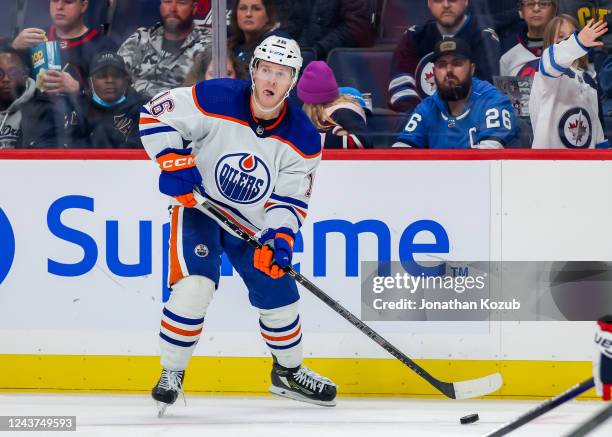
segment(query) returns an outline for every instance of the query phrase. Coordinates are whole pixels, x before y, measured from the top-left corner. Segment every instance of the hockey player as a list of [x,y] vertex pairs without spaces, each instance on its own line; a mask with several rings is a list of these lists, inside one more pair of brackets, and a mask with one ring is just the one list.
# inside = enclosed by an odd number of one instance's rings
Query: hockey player
[[593,372],[597,395],[602,397],[603,400],[612,401],[612,314],[601,318],[597,323],[598,324],[595,337],[595,357],[593,363]]
[[[271,392],[297,400],[328,406],[335,405],[336,387],[333,382],[302,365],[301,325],[298,313],[298,291],[294,280],[285,274],[284,268],[291,265],[294,237],[306,217],[315,172],[321,157],[320,136],[302,110],[287,100],[303,62],[296,41],[271,35],[256,48],[250,64],[251,83],[236,79],[215,79],[201,82],[191,88],[179,88],[159,94],[143,107],[140,122],[142,141],[148,153],[161,167],[159,186],[161,192],[173,198],[169,262],[169,283],[173,291],[163,310],[160,334],[162,374],[151,395],[160,403],[160,414],[175,401],[182,388],[185,369],[202,332],[206,311],[219,282],[222,251],[226,253],[248,288],[250,303],[259,310],[261,333],[273,356]],[[196,204],[192,192],[196,185],[212,204],[252,235],[256,235],[264,246],[257,250],[224,230],[212,219],[192,207]]]
[[607,32],[607,25],[604,21],[595,22],[591,20],[578,34],[576,21],[570,16],[562,15],[551,20],[546,29],[544,40],[544,51],[539,64],[539,71],[535,74],[529,102],[530,116],[534,134],[532,148],[568,148],[572,149],[591,148],[609,148],[599,117],[599,105],[596,82],[586,70],[589,48],[604,45],[598,39]]
[[412,26],[405,33],[396,48],[392,58],[388,105],[393,110],[401,112],[409,112],[421,101],[435,92],[432,57],[436,43],[445,38],[454,37],[467,41],[473,50],[476,67],[475,76],[482,80],[492,81],[494,76],[499,74],[500,45],[499,38],[493,29],[482,27],[475,18],[467,13],[468,0],[428,0],[427,5],[434,19],[421,26]]
[[472,52],[467,42],[458,38],[449,38],[437,43],[432,59],[434,63],[434,73],[437,91],[418,105],[393,147],[434,148],[438,149],[503,148],[518,135],[518,128],[511,102],[507,97],[487,82],[473,77],[475,66],[472,62]]

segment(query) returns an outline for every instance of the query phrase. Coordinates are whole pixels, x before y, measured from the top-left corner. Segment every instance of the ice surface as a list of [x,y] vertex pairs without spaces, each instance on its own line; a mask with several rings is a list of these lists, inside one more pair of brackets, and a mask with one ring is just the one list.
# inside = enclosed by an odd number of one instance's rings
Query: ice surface
[[[0,415],[77,415],[77,433],[52,433],[57,436],[152,437],[160,436],[181,437],[223,437],[232,436],[255,437],[337,437],[374,436],[378,437],[449,436],[481,436],[537,405],[539,401],[405,399],[393,398],[339,398],[337,406],[333,408],[316,406],[269,396],[256,396],[248,397],[187,395],[187,406],[179,399],[175,405],[169,408],[164,418],[158,419],[155,405],[148,395],[34,394],[0,393]],[[513,436],[562,436],[604,406],[602,402],[576,401],[563,405],[509,435]],[[478,413],[481,421],[468,425],[461,425],[458,418],[471,413]],[[612,420],[590,435],[611,437],[612,433]],[[19,436],[41,436],[49,433],[19,432]]]

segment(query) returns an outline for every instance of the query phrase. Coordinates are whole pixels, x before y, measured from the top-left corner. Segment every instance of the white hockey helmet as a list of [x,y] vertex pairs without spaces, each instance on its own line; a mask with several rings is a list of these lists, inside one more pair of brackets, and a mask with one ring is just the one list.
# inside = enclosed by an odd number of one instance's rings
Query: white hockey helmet
[[263,60],[274,63],[291,67],[294,71],[290,91],[294,86],[297,81],[299,72],[302,66],[303,61],[299,46],[295,40],[275,35],[270,35],[255,48],[250,64],[250,69],[251,79],[254,84],[253,75],[256,64],[258,60]]

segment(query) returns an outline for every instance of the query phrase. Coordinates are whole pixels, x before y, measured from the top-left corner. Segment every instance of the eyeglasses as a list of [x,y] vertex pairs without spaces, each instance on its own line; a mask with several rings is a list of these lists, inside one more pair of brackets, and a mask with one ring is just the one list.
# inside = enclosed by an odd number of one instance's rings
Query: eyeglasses
[[23,70],[20,69],[15,67],[13,67],[6,70],[0,69],[0,80],[3,80],[7,75],[9,79],[16,79],[23,76]]
[[525,1],[521,2],[521,5],[526,8],[533,9],[538,5],[541,9],[546,9],[552,6],[553,5],[553,1],[549,0],[543,0],[535,1],[527,0],[529,1]]

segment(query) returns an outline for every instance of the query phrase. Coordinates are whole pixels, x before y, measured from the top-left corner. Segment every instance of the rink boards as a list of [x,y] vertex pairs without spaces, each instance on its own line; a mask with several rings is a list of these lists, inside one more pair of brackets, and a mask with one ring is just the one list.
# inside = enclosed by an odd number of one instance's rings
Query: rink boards
[[[107,154],[65,152],[60,154],[0,155],[0,163],[0,376],[0,390],[148,390],[159,371],[157,337],[160,310],[166,295],[162,268],[168,219],[166,202],[157,191],[157,169],[138,152]],[[300,271],[356,314],[360,313],[359,261],[374,261],[388,253],[394,261],[405,248],[437,243],[445,233],[449,241],[449,251],[440,250],[434,256],[458,260],[612,260],[612,233],[608,232],[612,208],[608,187],[612,186],[612,164],[603,154],[535,155],[528,161],[523,155],[495,152],[478,155],[406,154],[389,156],[379,152],[368,159],[340,159],[332,153],[323,161],[317,175],[309,213],[294,260],[300,264]],[[552,394],[589,376],[593,323],[583,322],[372,322],[373,327],[408,355],[419,360],[438,377],[449,380],[465,379],[500,370],[506,383],[498,395],[527,397]],[[190,368],[187,388],[194,391],[259,392],[267,390],[270,362],[267,349],[259,336],[256,312],[250,306],[239,278],[226,263],[221,286],[209,310],[204,332]],[[435,396],[434,391],[306,291],[301,291],[305,355],[318,370],[338,381],[344,394]],[[407,242],[406,232],[415,222],[435,224]]]

